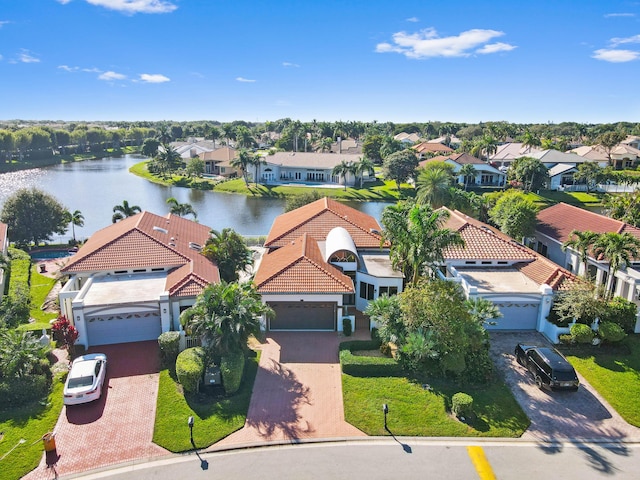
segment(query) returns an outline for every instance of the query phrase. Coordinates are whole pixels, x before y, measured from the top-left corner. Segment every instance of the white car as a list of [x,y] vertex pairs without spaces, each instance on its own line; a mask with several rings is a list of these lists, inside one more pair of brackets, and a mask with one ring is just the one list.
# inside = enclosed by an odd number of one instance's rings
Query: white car
[[98,353],[81,356],[74,360],[66,380],[64,388],[64,405],[73,405],[90,402],[100,398],[106,374],[107,358],[105,354]]

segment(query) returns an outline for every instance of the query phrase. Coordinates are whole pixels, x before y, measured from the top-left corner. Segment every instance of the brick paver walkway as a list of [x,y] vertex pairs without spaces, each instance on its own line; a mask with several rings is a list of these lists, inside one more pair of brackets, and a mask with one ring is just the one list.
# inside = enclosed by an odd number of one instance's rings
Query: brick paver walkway
[[[107,378],[102,398],[89,404],[64,407],[55,429],[56,452],[50,452],[48,458],[44,456],[38,468],[23,478],[29,480],[49,479],[93,469],[136,459],[142,462],[149,458],[169,453],[152,442],[159,377],[158,345],[156,341],[94,347],[90,351],[106,353],[108,358]],[[47,468],[47,463],[55,462],[54,468]]]
[[[263,345],[259,368],[244,428],[215,444],[213,448],[217,447],[269,441],[283,441],[299,439],[366,436],[362,432],[344,421],[341,373],[338,357],[338,347],[340,342],[347,339],[334,332],[269,332]],[[358,332],[354,338],[369,338],[369,332]]]

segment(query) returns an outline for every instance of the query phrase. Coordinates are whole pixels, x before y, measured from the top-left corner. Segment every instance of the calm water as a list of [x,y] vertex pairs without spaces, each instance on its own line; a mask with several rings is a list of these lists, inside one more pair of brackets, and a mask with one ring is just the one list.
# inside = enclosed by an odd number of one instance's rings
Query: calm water
[[[71,163],[44,168],[0,174],[0,206],[13,193],[20,188],[36,187],[54,196],[71,211],[80,210],[85,218],[85,227],[76,227],[76,237],[80,239],[89,237],[95,231],[111,224],[113,206],[120,204],[125,200],[155,214],[164,215],[169,211],[166,200],[173,196],[181,203],[190,203],[197,212],[199,222],[217,230],[229,227],[246,236],[267,235],[274,218],[284,212],[285,200],[257,198],[240,195],[194,190],[178,187],[170,187],[154,184],[132,174],[128,170],[131,166],[143,160],[141,156],[127,155],[126,156]],[[379,219],[382,211],[389,204],[382,202],[351,202],[350,205]],[[65,242],[73,237],[70,228],[66,235],[53,237],[54,242]]]

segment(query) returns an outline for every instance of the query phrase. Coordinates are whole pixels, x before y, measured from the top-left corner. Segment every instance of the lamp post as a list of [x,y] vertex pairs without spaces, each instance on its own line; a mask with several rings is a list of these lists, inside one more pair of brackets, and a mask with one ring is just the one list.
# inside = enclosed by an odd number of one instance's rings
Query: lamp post
[[384,429],[388,431],[387,422],[388,406],[385,402],[385,404],[383,404],[382,408],[384,415]]
[[190,429],[190,440],[192,445],[194,449],[196,449],[195,442],[194,444],[193,434],[194,418],[193,416],[189,416],[188,421],[188,425]]

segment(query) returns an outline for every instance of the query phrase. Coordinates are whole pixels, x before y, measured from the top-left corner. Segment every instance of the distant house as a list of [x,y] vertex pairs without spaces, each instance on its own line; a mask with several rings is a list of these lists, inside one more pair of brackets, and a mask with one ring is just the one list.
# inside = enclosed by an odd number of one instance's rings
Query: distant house
[[621,142],[621,144],[630,146],[636,149],[640,149],[640,136],[632,135],[628,135],[626,139]]
[[640,160],[640,150],[630,145],[620,144],[613,148],[610,154],[611,158],[611,163],[614,169],[630,169],[637,165]]
[[578,170],[575,164],[565,164],[561,163],[555,165],[548,170],[549,180],[549,190],[564,190],[566,187],[578,185],[574,177]]
[[86,346],[154,340],[163,332],[181,329],[179,318],[181,312],[193,304],[197,296],[208,284],[220,282],[218,267],[200,253],[210,235],[210,227],[171,214],[159,216],[149,212],[143,212],[97,231],[89,239],[60,271],[70,277],[59,294],[61,312],[75,325],[79,333],[78,343]]
[[240,172],[235,168],[231,166],[231,163],[237,155],[237,149],[225,146],[212,151],[206,152],[199,156],[205,163],[205,174],[210,175],[216,175],[226,177],[232,177],[239,176]]
[[[468,185],[489,186],[500,186],[504,185],[506,177],[505,173],[483,161],[467,153],[460,153],[447,156],[438,156],[419,162],[419,166],[423,167],[429,163],[441,161],[454,166],[454,173],[459,173],[463,165],[468,164],[473,165],[476,172],[475,176],[471,182],[467,181]],[[461,184],[465,184],[465,179],[463,175],[458,175],[457,181]]]
[[439,143],[422,142],[412,147],[416,152],[419,159],[435,155],[446,155],[454,152],[453,149],[443,144]]
[[599,147],[597,145],[593,146],[581,146],[570,150],[568,153],[573,153],[585,158],[591,161],[597,162],[599,166],[603,167],[603,168],[607,166],[609,162],[608,158],[605,152]]
[[380,225],[373,217],[329,198],[324,198],[276,217],[265,243],[268,251],[262,258],[254,279],[257,290],[262,296],[263,302],[272,307],[276,313],[275,318],[263,324],[263,328],[270,330],[342,330],[342,318],[354,309],[364,311],[369,302],[384,294],[393,295],[403,290],[403,275],[392,268],[387,245],[381,243]]
[[456,148],[462,144],[462,140],[454,135],[445,135],[434,139],[428,140],[428,143],[439,143],[447,146]]
[[201,140],[187,142],[173,142],[170,144],[183,159],[189,159],[197,156],[202,157],[203,153],[214,151],[216,147],[212,141]]
[[[563,203],[559,203],[538,212],[538,224],[535,235],[535,249],[556,263],[565,266],[568,270],[584,276],[584,266],[577,251],[572,248],[562,249],[562,244],[570,239],[573,230],[601,233],[611,232],[628,233],[640,239],[640,229],[621,221],[617,220],[583,209]],[[613,281],[615,294],[635,303],[640,306],[640,259],[634,259],[631,264],[617,272]],[[597,285],[605,285],[610,272],[609,263],[605,260],[589,256],[587,264],[587,276],[594,279]]]
[[509,167],[514,159],[524,156],[530,156],[533,152],[541,151],[538,148],[529,146],[524,146],[523,143],[515,142],[511,142],[498,146],[496,152],[489,157],[489,163],[499,168],[502,167]]
[[[8,228],[7,224],[0,223],[0,252],[2,256],[6,258],[8,253],[8,248],[9,244],[8,237]],[[0,300],[2,299],[6,286],[7,273],[4,268],[0,268]]]
[[262,159],[267,163],[260,165],[259,178],[261,183],[299,182],[303,183],[344,185],[353,186],[356,182],[356,175],[350,173],[344,178],[332,173],[333,169],[343,161],[354,164],[360,161],[361,156],[353,154],[321,153],[297,152],[277,152]]
[[393,138],[396,140],[406,144],[412,145],[420,141],[421,141],[421,136],[419,134],[415,133],[410,133],[403,132],[396,134]]
[[362,143],[357,141],[353,139],[344,139],[338,138],[338,141],[332,144],[330,149],[330,153],[347,154],[362,155]]

